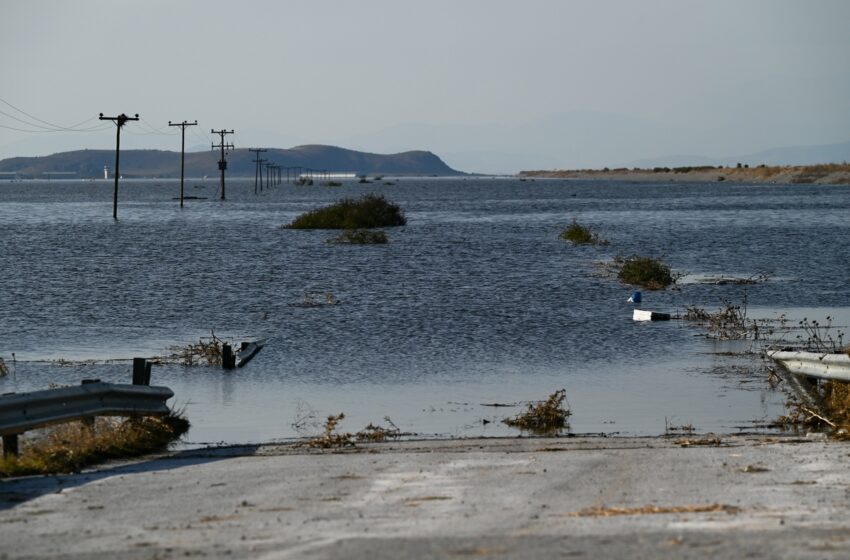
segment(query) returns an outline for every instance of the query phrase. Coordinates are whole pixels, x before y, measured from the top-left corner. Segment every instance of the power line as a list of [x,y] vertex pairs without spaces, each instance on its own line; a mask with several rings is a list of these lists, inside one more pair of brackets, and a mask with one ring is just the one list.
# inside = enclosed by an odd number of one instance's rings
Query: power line
[[52,129],[24,121],[0,110],[0,113],[16,120],[30,126],[38,127],[38,129],[26,129],[0,124],[0,128],[29,133],[43,133],[66,132],[96,132],[108,129],[110,127],[98,125],[85,128],[76,128],[92,120],[98,119],[95,117],[91,117],[71,127],[65,127]]
[[24,121],[10,114],[0,111],[3,114],[27,125],[45,129],[47,131],[48,129],[42,125],[46,125],[55,131],[63,131],[80,132],[94,129],[75,129],[79,126],[97,118],[95,117],[91,117],[71,127],[64,127],[36,117],[14,105],[2,98],[0,98],[0,102],[17,111],[33,120],[43,124],[40,125]]

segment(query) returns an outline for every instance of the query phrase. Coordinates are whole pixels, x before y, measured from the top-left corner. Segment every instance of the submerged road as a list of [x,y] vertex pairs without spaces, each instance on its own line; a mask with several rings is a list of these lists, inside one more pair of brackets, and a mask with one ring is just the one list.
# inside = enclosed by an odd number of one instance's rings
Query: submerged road
[[325,451],[281,445],[182,452],[138,462],[117,464],[73,476],[28,478],[0,481],[0,558],[121,559],[186,558],[499,558],[849,558],[850,550],[850,444],[802,438],[724,435],[719,440],[694,436],[689,438],[632,438],[498,439],[406,442],[360,445],[348,451]]

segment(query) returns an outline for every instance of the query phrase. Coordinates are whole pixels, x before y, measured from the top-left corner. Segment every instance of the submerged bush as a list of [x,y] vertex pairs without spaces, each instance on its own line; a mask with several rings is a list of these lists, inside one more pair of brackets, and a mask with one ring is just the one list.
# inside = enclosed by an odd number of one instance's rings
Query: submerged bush
[[291,229],[347,229],[370,228],[402,226],[406,224],[406,219],[399,206],[386,200],[382,195],[368,194],[357,200],[346,198],[328,206],[315,209],[303,214],[284,227]]
[[562,405],[566,396],[565,388],[552,393],[545,401],[528,405],[527,411],[502,421],[507,425],[543,435],[555,433],[567,426],[567,417],[572,413]]
[[592,232],[589,227],[581,225],[574,218],[570,225],[562,231],[559,237],[565,240],[570,241],[576,244],[590,244],[607,245],[608,241],[599,237],[598,233]]
[[349,229],[342,232],[339,236],[328,239],[327,243],[350,244],[385,244],[389,241],[385,232],[380,230],[376,231],[361,229]]
[[625,283],[640,286],[650,290],[655,290],[662,289],[673,283],[673,278],[670,268],[659,259],[648,257],[634,256],[625,260],[618,274],[618,279]]

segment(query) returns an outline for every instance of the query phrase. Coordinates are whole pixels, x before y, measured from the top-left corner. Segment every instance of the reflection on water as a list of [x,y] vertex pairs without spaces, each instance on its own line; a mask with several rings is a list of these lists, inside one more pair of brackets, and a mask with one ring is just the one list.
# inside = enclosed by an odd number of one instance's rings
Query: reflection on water
[[[713,344],[685,323],[641,324],[631,322],[630,288],[600,276],[594,262],[632,254],[662,256],[677,272],[699,277],[768,275],[769,281],[748,286],[684,283],[678,289],[643,294],[645,309],[676,311],[693,304],[711,309],[746,297],[751,309],[846,308],[850,189],[841,186],[645,185],[571,181],[441,180],[402,178],[394,186],[349,184],[335,189],[282,186],[254,197],[252,181],[231,181],[226,202],[215,200],[213,184],[195,190],[209,200],[189,201],[182,211],[172,199],[178,182],[124,181],[117,223],[111,219],[111,187],[97,183],[0,183],[0,252],[5,273],[0,278],[0,357],[18,356],[14,375],[0,380],[0,392],[21,391],[92,377],[126,382],[130,365],[103,361],[161,354],[172,344],[192,342],[210,333],[239,340],[272,337],[268,345],[247,368],[229,373],[209,368],[155,367],[153,382],[172,387],[194,423],[191,441],[252,441],[293,437],[297,403],[308,403],[321,415],[345,411],[352,432],[387,415],[404,430],[433,436],[515,434],[497,420],[518,410],[480,406],[484,403],[537,400],[564,386],[573,409],[572,428],[578,432],[661,433],[668,419],[705,430],[728,430],[779,414],[784,397],[713,351]],[[404,208],[409,225],[389,230],[389,245],[356,247],[325,244],[331,232],[279,229],[299,213],[343,196],[355,196],[378,191]],[[558,239],[558,232],[575,217],[610,241],[607,247],[573,247]],[[332,294],[341,304],[315,308],[292,306],[308,293]],[[61,359],[97,361],[70,366],[36,361]]]

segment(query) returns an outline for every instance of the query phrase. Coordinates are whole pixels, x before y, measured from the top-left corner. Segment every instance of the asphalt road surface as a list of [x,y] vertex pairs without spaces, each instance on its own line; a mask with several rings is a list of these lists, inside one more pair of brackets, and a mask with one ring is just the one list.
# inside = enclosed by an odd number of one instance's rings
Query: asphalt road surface
[[850,444],[811,438],[749,436],[695,437],[687,438],[532,438],[402,442],[361,445],[347,450],[316,450],[289,445],[200,450],[111,465],[77,475],[13,479],[0,482],[0,558],[112,559],[217,558],[352,558],[356,559],[441,558],[813,558],[850,558]]

